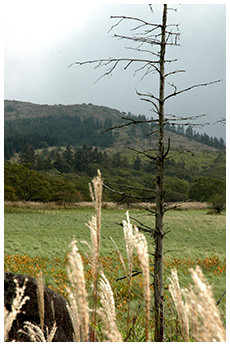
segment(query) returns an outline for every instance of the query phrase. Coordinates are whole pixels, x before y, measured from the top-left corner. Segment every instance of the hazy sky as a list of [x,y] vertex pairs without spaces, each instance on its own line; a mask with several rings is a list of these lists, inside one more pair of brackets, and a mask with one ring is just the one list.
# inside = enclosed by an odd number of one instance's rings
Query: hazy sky
[[[135,46],[130,42],[113,38],[114,33],[129,35],[132,27],[131,23],[123,23],[109,32],[110,27],[117,21],[110,19],[110,15],[124,15],[142,18],[153,23],[159,23],[162,15],[162,5],[153,5],[153,14],[147,4],[126,1],[125,3],[101,4],[96,1],[50,0],[4,0],[4,99],[27,101],[40,104],[74,104],[89,103],[106,106],[137,115],[153,116],[148,103],[141,101],[135,91],[158,93],[158,75],[149,75],[143,79],[141,71],[134,76],[135,69],[139,64],[124,71],[124,65],[119,65],[110,78],[105,77],[94,83],[105,71],[104,67],[95,70],[93,65],[68,67],[72,62],[100,58],[117,57],[132,57],[147,58],[146,54],[141,56],[135,51],[126,48]],[[167,104],[166,111],[181,116],[188,116],[209,113],[205,121],[212,123],[226,116],[226,4],[197,4],[189,5],[182,1],[181,5],[170,6],[177,8],[177,12],[170,11],[168,15],[168,23],[178,23],[181,35],[180,47],[169,47],[167,53],[169,58],[177,58],[179,62],[170,64],[167,68],[171,70],[178,69],[185,69],[186,73],[174,75],[168,81],[175,84],[179,90],[192,85],[222,79],[221,83],[202,88],[195,89],[190,92],[171,99]],[[225,138],[225,126],[218,124],[198,131],[205,131],[210,135]],[[166,92],[173,92],[172,87],[168,86]]]

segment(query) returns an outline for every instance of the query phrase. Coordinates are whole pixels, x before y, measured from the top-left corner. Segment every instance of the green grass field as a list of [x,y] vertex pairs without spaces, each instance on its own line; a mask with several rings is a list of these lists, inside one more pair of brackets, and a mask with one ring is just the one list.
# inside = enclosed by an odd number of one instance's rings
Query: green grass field
[[[94,213],[93,209],[86,208],[49,210],[41,209],[5,208],[5,270],[12,271],[34,276],[42,269],[48,286],[65,295],[65,286],[68,282],[66,271],[66,255],[69,250],[69,245],[74,237],[78,241],[78,245],[82,252],[87,251],[87,247],[80,243],[81,239],[90,242],[90,230],[86,225]],[[166,298],[169,293],[167,289],[168,277],[172,268],[177,268],[182,288],[186,287],[192,280],[188,269],[199,264],[207,280],[212,286],[216,302],[225,290],[226,282],[226,237],[225,214],[215,215],[209,215],[206,210],[170,210],[165,215],[165,229],[170,231],[165,238],[165,265],[164,270],[165,274]],[[122,267],[110,238],[111,236],[125,257],[125,245],[122,227],[115,222],[120,223],[126,218],[126,210],[110,209],[102,209],[101,245],[101,256],[104,269],[110,280],[115,295],[118,312],[118,317],[124,306],[124,282],[115,282],[115,278],[123,276]],[[142,210],[131,210],[129,215],[150,226],[154,224],[154,217]],[[220,308],[224,321],[226,301],[225,296],[221,301]],[[150,252],[154,251],[153,240],[147,233],[147,238]],[[153,268],[153,256],[150,260],[150,267]],[[139,294],[137,289],[134,294]]]
[[[5,254],[11,255],[14,254],[27,255],[32,257],[37,256],[53,257],[64,256],[68,250],[68,246],[74,237],[78,240],[90,240],[90,232],[86,225],[91,217],[94,213],[93,209],[47,210],[37,210],[15,209],[5,213]],[[190,210],[188,211],[170,211],[165,214],[165,230],[170,230],[165,239],[165,251],[174,251],[167,254],[166,257],[189,258],[203,258],[211,256],[218,256],[222,261],[225,257],[226,243],[225,222],[225,215],[208,215],[206,210]],[[102,217],[101,242],[101,255],[108,255],[113,247],[110,236],[114,239],[120,250],[124,249],[123,228],[115,223],[121,223],[126,217],[125,210],[102,210]],[[137,210],[131,210],[129,215],[150,226],[154,224],[154,218],[145,211]],[[153,251],[152,239],[146,234],[149,244],[150,251]]]

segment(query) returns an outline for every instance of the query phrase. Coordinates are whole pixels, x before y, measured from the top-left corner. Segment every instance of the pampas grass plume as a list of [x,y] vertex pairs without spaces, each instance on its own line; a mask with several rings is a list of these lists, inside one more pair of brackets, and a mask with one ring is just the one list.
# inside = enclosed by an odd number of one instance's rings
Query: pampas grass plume
[[[88,342],[89,324],[89,310],[87,297],[87,293],[85,279],[83,263],[82,259],[77,247],[75,239],[71,244],[71,251],[68,256],[68,262],[67,269],[68,277],[70,280],[73,289],[75,301],[75,307],[77,306],[79,317],[80,325],[81,327],[82,339],[84,342]],[[79,327],[74,327],[75,331]],[[71,296],[72,301],[73,303],[73,296]],[[72,303],[71,308],[74,306]],[[78,336],[75,337],[78,338]]]
[[[183,336],[186,341],[188,341],[190,333],[195,342],[226,342],[226,331],[221,321],[219,311],[213,296],[211,286],[207,283],[199,266],[198,265],[195,270],[190,268],[194,285],[189,287],[188,289],[181,290],[179,284],[177,271],[173,269],[171,276],[171,284],[169,285],[169,289],[174,301],[178,314]],[[181,301],[184,296],[185,302]]]
[[103,320],[106,327],[105,331],[109,341],[112,342],[123,342],[122,337],[117,327],[116,320],[115,304],[114,299],[113,292],[111,288],[110,284],[103,272],[101,272],[101,276],[99,282],[99,291],[98,293],[99,295],[102,308],[99,309],[98,312],[101,316]]

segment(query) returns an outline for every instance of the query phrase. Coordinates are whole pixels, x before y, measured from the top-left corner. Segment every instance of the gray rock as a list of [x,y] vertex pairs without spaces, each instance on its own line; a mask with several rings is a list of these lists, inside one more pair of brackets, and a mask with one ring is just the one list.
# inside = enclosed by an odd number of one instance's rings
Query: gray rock
[[[16,295],[15,290],[16,285],[13,279],[17,279],[20,287],[22,287],[26,277],[28,280],[26,284],[25,295],[30,297],[23,306],[22,309],[24,313],[19,313],[16,320],[15,320],[9,333],[8,341],[16,340],[17,341],[26,342],[31,341],[24,333],[18,333],[18,329],[22,329],[25,320],[40,326],[40,320],[39,313],[36,290],[37,290],[37,285],[36,280],[30,277],[23,275],[5,272],[4,277],[4,304],[7,310],[11,312],[11,307],[13,300]],[[66,307],[66,300],[59,294],[45,286],[44,289],[45,313],[44,324],[44,331],[47,325],[49,331],[51,331],[55,320],[56,321],[57,329],[52,341],[57,342],[73,342],[73,328],[70,316]],[[51,308],[53,303],[53,309]]]

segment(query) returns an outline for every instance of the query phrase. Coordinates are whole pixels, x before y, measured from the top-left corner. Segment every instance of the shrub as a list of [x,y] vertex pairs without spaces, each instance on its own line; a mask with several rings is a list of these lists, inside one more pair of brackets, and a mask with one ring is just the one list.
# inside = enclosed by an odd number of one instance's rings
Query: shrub
[[226,195],[224,194],[214,194],[209,200],[210,205],[211,203],[211,208],[218,213],[221,213],[224,209],[225,211],[226,205]]

